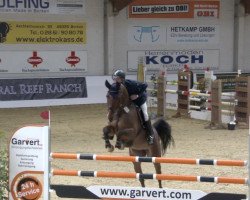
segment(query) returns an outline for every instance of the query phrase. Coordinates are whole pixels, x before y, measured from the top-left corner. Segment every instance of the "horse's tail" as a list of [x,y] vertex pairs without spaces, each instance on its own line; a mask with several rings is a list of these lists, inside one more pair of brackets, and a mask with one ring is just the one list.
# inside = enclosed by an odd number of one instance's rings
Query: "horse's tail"
[[168,146],[172,145],[170,144],[174,145],[174,139],[171,134],[171,126],[162,118],[158,119],[155,123],[154,121],[153,127],[154,126],[161,140],[162,144],[162,155],[164,155]]

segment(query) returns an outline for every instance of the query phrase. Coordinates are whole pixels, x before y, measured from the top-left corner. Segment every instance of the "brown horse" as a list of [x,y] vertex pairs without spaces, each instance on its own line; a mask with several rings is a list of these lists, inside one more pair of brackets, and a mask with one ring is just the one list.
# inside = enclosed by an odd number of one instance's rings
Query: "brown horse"
[[[171,127],[165,120],[161,118],[157,120],[153,125],[154,133],[154,142],[151,146],[147,143],[145,130],[142,124],[136,107],[130,99],[126,88],[123,84],[115,83],[111,84],[107,81],[104,83],[109,90],[107,94],[107,103],[109,111],[108,117],[110,121],[108,125],[103,128],[103,137],[105,141],[105,146],[110,153],[114,150],[114,146],[110,143],[110,139],[112,139],[116,134],[117,140],[121,141],[122,145],[129,148],[129,156],[136,156],[161,157],[166,151],[167,147],[174,143],[174,140],[171,134]],[[142,173],[141,164],[140,162],[133,162],[135,173]],[[157,174],[161,174],[161,167],[160,163],[153,163]],[[141,187],[145,187],[144,179],[140,179]],[[161,180],[158,180],[160,189],[162,187]]]

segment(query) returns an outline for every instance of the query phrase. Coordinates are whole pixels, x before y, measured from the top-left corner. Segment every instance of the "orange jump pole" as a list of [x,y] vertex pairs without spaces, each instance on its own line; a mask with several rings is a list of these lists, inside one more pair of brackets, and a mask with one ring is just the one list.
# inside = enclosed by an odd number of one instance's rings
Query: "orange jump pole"
[[248,162],[243,160],[221,160],[203,159],[199,159],[179,158],[174,158],[154,157],[150,157],[130,156],[121,156],[103,155],[89,154],[85,154],[77,153],[79,154],[69,153],[51,153],[50,156],[54,159],[68,159],[87,160],[91,160],[110,161],[114,161],[135,162],[143,162],[160,163],[179,164],[200,165],[207,165],[228,166],[247,166]]
[[223,177],[211,177],[201,176],[183,175],[161,174],[145,174],[139,173],[121,172],[99,171],[89,171],[67,170],[59,170],[55,169],[53,170],[52,170],[51,174],[55,176],[57,175],[62,176],[73,176],[88,177],[92,177],[113,178],[125,178],[142,179],[163,180],[179,181],[198,182],[205,182],[231,184],[247,184],[249,179],[245,178]]

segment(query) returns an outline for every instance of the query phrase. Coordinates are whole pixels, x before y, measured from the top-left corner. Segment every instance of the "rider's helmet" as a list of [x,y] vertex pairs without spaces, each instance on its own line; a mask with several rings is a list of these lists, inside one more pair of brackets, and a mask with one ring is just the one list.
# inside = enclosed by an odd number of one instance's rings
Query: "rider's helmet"
[[113,73],[112,78],[114,79],[118,77],[125,79],[126,75],[124,71],[122,70],[117,70]]

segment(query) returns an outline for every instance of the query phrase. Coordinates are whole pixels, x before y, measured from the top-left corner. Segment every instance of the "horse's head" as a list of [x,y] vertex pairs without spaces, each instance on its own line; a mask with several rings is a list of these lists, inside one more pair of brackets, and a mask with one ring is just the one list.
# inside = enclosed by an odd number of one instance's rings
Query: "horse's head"
[[127,90],[125,86],[123,84],[114,82],[115,83],[110,84],[106,79],[105,84],[108,89],[109,89],[106,96],[107,98],[107,104],[109,111],[111,111],[113,113],[117,111],[122,108],[123,110],[124,108],[124,107],[128,106],[130,102]]
[[119,106],[120,99],[119,96],[120,84],[116,83],[111,84],[106,80],[105,84],[108,89],[109,89],[106,96],[107,98],[107,105],[109,109],[113,111],[117,109]]

